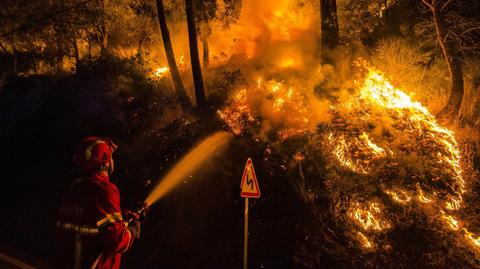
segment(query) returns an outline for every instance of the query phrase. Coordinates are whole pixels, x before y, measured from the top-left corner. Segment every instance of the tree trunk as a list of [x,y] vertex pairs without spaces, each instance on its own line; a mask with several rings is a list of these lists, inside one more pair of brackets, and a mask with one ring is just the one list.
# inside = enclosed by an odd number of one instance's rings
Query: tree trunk
[[88,48],[88,58],[91,59],[92,57],[92,52],[91,50],[92,46],[91,42],[92,42],[91,40],[87,40]]
[[447,103],[440,113],[442,115],[449,115],[456,116],[458,113],[461,106],[464,93],[464,81],[462,67],[460,59],[458,57],[456,46],[447,40],[447,32],[445,20],[442,13],[435,8],[432,10],[434,22],[435,25],[438,43],[441,49],[448,67],[448,68],[452,82],[450,95]]
[[102,32],[101,49],[101,55],[105,55],[107,53],[108,45],[108,29],[106,25],[106,23],[104,23],[101,27]]
[[12,67],[14,76],[15,75],[17,75],[17,50],[15,45],[14,36],[13,34],[11,38],[11,43],[13,55],[13,65]]
[[156,0],[159,22],[166,56],[171,76],[175,91],[183,109],[189,110],[191,107],[191,103],[187,95],[182,81],[180,75],[175,59],[174,53],[166,20],[164,6],[162,0]]
[[205,73],[209,65],[209,49],[208,38],[211,33],[211,30],[209,26],[209,18],[207,10],[204,1],[198,1],[199,5],[198,6],[200,10],[197,11],[197,13],[201,14],[200,27],[200,36],[202,41],[203,55],[203,66]]
[[72,42],[74,50],[74,55],[76,62],[76,63],[77,68],[80,62],[80,54],[78,45],[77,36],[74,32],[74,34]]
[[0,42],[0,48],[2,49],[3,53],[8,54],[8,52],[7,48],[3,45],[1,41]]
[[336,0],[320,0],[320,11],[321,23],[320,27],[321,33],[321,56],[322,60],[328,62],[331,60],[328,56],[328,50],[333,49],[339,45],[339,30],[337,12]]
[[103,14],[104,18],[101,19],[100,23],[101,39],[100,43],[101,47],[101,56],[107,55],[106,54],[108,50],[108,22],[105,18],[107,12],[106,7],[106,1],[108,0],[100,0],[100,4]]
[[472,84],[468,87],[465,88],[463,99],[458,119],[459,119],[459,123],[463,126],[467,126],[475,129],[480,131],[480,94],[478,94],[480,91],[480,77],[476,77],[478,78],[473,78]]
[[208,37],[210,33],[210,29],[208,23],[208,21],[205,21],[200,24],[202,24],[201,31],[202,44],[203,48],[203,64],[204,70],[208,68],[209,64],[209,50]]
[[[65,39],[64,32],[64,27],[61,27],[61,21],[60,23],[55,25],[55,41],[56,45],[55,58],[55,68],[57,73],[63,71],[63,60],[65,56],[65,42],[64,37]],[[56,8],[61,11],[64,7],[64,5],[63,1],[57,1],[56,4]]]
[[56,44],[55,67],[57,72],[61,72],[63,69],[63,60],[65,55],[63,38],[61,33],[58,31],[57,30]]
[[197,36],[194,7],[193,4],[193,0],[185,0],[187,20],[190,51],[191,66],[192,70],[194,83],[195,87],[195,95],[197,108],[202,111],[206,109],[206,101],[203,80],[200,63],[198,49]]
[[147,34],[146,32],[142,32],[137,45],[137,53],[135,54],[140,55],[141,55],[142,51],[143,44],[147,38]]

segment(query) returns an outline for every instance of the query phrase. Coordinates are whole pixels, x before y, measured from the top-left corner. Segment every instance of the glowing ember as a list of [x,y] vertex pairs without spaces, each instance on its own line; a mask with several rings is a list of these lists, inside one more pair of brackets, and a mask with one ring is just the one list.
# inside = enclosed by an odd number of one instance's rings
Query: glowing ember
[[222,120],[224,120],[230,128],[234,134],[239,135],[243,132],[247,123],[255,122],[252,112],[248,106],[247,101],[247,89],[241,89],[235,94],[231,100],[231,107],[227,107],[221,111],[217,111]]
[[375,202],[369,202],[365,204],[361,204],[356,201],[351,208],[349,214],[351,218],[363,228],[363,230],[377,230],[379,231],[384,230],[390,227],[390,225],[387,221],[383,220],[381,207],[379,203]]
[[[342,135],[335,137],[333,133],[328,133],[327,139],[331,148],[333,153],[342,166],[347,168],[355,172],[365,174],[369,173],[371,169],[370,164],[373,159],[386,156],[385,150],[371,141],[367,133],[363,132],[359,137],[354,137],[348,140]],[[361,155],[357,155],[359,148],[363,148]],[[355,156],[356,154],[357,158],[354,159],[350,156]]]
[[442,210],[441,209],[442,218],[445,222],[445,223],[449,225],[449,227],[453,230],[458,230],[459,228],[459,224],[457,220],[452,216],[445,214],[446,213]]
[[308,104],[308,99],[301,92],[285,82],[273,79],[265,81],[261,76],[255,81],[256,87],[248,88],[242,88],[236,91],[230,98],[226,107],[218,111],[220,116],[234,133],[238,135],[246,129],[248,124],[254,123],[256,118],[261,118],[270,122],[269,125],[276,127],[277,131],[276,136],[283,140],[296,135],[304,134],[309,130],[315,130],[315,121],[310,120],[316,118],[315,113]]
[[417,197],[420,202],[423,203],[432,203],[433,201],[432,199],[428,198],[424,195],[424,193],[422,189],[419,185],[420,184],[416,184],[418,193],[418,197]]
[[470,232],[465,228],[463,228],[464,236],[471,244],[478,249],[480,249],[480,237],[475,236],[474,234]]
[[330,133],[327,137],[330,143],[333,147],[332,153],[336,156],[337,159],[343,167],[347,168],[354,172],[367,174],[368,172],[360,160],[355,161],[350,158],[351,144],[346,141],[344,137],[340,136],[341,137],[334,137],[333,133]]
[[359,238],[362,243],[363,247],[367,248],[368,249],[373,248],[373,245],[363,233],[359,232],[358,233]]
[[157,79],[165,77],[168,73],[169,72],[169,68],[166,66],[158,68],[153,72],[152,76]]
[[404,191],[403,190],[397,191],[391,191],[385,190],[384,192],[392,197],[393,200],[401,204],[406,204],[410,202],[411,200],[411,196]]

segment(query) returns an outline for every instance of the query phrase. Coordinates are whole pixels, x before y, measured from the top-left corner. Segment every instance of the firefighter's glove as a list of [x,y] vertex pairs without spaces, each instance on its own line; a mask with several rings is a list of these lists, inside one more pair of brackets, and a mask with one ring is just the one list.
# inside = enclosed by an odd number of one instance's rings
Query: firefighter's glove
[[134,212],[130,210],[123,210],[122,214],[124,219],[128,220],[128,222],[131,222],[133,220],[139,220],[140,216],[140,215],[135,212]]
[[150,209],[149,210],[149,205],[147,203],[143,203],[143,204],[137,212],[139,219],[142,223],[145,222],[146,219]]
[[141,227],[141,222],[137,219],[132,219],[129,223],[127,229],[128,227],[128,231],[129,229],[132,235],[133,235],[135,239],[138,239],[140,237]]

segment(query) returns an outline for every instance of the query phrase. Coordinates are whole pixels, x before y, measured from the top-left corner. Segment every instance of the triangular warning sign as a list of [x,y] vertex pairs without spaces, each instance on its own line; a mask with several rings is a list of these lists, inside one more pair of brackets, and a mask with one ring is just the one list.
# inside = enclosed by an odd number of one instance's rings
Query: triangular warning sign
[[240,187],[241,191],[240,195],[241,197],[252,198],[259,198],[260,196],[260,191],[257,179],[255,173],[252,160],[249,157],[246,163],[241,182],[241,186]]

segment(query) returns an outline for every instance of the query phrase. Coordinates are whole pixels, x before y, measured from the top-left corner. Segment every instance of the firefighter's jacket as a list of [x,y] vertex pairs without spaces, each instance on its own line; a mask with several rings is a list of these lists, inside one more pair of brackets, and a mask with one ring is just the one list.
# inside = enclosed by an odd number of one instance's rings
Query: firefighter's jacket
[[77,179],[67,190],[63,197],[59,212],[56,235],[57,240],[56,265],[57,269],[119,269],[121,254],[130,248],[134,239],[126,224],[122,218],[120,204],[119,192],[116,186],[108,180],[108,176],[95,175],[90,177]]

